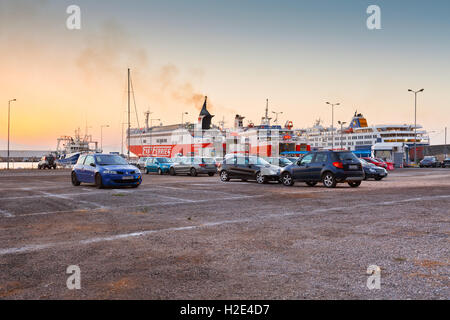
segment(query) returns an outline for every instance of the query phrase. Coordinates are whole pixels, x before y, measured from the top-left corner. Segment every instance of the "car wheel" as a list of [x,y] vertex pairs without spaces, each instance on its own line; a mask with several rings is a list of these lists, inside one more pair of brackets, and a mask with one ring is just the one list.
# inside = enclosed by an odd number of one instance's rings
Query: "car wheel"
[[289,172],[285,172],[282,176],[282,182],[284,186],[292,186],[294,185],[294,181],[291,174]]
[[348,182],[349,186],[353,188],[356,188],[360,186],[361,185],[361,181],[355,181],[351,182]]
[[172,166],[169,171],[169,173],[171,176],[175,176],[176,174],[175,170]]
[[311,187],[313,187],[318,183],[316,182],[306,182],[307,185]]
[[196,177],[198,174],[195,168],[191,168],[190,170],[190,174],[192,177]]
[[230,181],[230,178],[227,171],[221,171],[220,176],[220,178],[222,182],[226,182]]
[[384,178],[382,177],[376,177],[375,179],[376,181],[380,181]]
[[263,173],[259,172],[256,175],[256,180],[258,184],[263,184],[267,182],[266,178],[261,174]]
[[337,182],[334,176],[331,172],[328,172],[323,175],[322,180],[323,185],[328,188],[335,188],[337,184]]
[[149,173],[148,169],[146,167],[144,170],[144,173],[148,175]]
[[97,173],[95,176],[95,183],[96,187],[100,189],[103,188],[103,184],[101,175]]
[[211,172],[207,174],[210,176],[211,177],[215,175],[216,174]]
[[74,173],[73,171],[71,175],[72,185],[75,186],[79,186],[81,184],[77,178],[75,171]]
[[162,168],[158,168],[158,172],[157,170],[158,175],[163,175],[163,173],[161,169]]

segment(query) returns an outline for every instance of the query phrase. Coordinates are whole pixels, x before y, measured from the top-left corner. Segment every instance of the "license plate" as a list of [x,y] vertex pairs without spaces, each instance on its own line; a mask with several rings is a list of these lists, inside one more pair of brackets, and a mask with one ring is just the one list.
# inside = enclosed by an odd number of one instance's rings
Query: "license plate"
[[122,180],[132,180],[135,178],[132,176],[126,176],[122,177]]
[[349,169],[352,170],[357,170],[358,168],[358,166],[356,165],[349,165]]

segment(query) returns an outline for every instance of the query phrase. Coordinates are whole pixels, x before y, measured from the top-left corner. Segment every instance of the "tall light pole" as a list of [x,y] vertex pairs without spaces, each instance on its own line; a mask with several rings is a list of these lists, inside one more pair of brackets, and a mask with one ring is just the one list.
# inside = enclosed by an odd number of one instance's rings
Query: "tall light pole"
[[181,122],[184,129],[184,115],[188,115],[190,113],[186,112],[182,112],[182,122]]
[[7,151],[7,170],[9,170],[10,158],[10,108],[11,102],[14,102],[18,100],[14,99],[13,99],[8,101],[8,134]]
[[103,154],[103,128],[109,128],[109,125],[101,125],[101,151]]
[[276,115],[274,122],[274,123],[278,124],[278,116],[279,114],[283,114],[283,112],[278,112],[272,111],[272,113]]
[[345,122],[338,121],[339,126],[340,124],[341,129],[340,133],[341,131],[340,141],[341,139],[340,143],[340,147],[342,150],[343,146],[343,138],[342,140],[343,134],[343,125],[344,125],[347,123]]
[[415,97],[415,120],[414,125],[415,123],[414,130],[414,136],[415,134],[414,143],[414,163],[417,164],[417,124],[417,94],[424,91],[424,89],[421,89],[417,91],[411,90],[413,89],[408,89],[408,91],[414,93]]
[[334,108],[335,106],[339,106],[341,104],[339,103],[334,103],[326,102],[326,104],[331,105],[332,109],[332,128],[331,126],[332,134],[332,149],[334,149]]

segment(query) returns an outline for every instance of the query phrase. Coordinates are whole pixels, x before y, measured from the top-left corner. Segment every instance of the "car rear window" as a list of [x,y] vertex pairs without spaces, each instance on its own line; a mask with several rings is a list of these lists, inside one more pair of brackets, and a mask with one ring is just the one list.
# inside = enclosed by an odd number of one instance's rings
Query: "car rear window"
[[343,161],[348,160],[358,160],[354,153],[350,152],[337,152],[339,153],[335,153],[335,154],[338,159],[339,160]]

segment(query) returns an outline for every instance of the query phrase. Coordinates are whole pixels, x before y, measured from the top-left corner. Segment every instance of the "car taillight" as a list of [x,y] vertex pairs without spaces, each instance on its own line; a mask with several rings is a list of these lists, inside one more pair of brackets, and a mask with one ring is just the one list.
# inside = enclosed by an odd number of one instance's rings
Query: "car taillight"
[[343,169],[344,167],[343,168],[343,163],[341,162],[333,162],[333,166],[337,168]]
[[207,164],[202,164],[204,163],[198,165],[201,167],[205,167],[206,165]]

